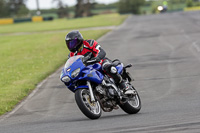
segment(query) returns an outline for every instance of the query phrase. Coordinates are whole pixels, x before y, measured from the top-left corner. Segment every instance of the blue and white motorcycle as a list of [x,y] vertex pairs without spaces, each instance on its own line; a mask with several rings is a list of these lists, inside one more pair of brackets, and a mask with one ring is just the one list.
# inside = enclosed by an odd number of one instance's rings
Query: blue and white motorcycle
[[105,112],[110,112],[114,109],[119,109],[119,105],[123,111],[129,114],[134,114],[139,112],[141,108],[141,101],[138,93],[131,83],[132,79],[130,75],[125,69],[132,66],[131,64],[124,67],[123,64],[116,60],[113,61],[114,66],[116,67],[118,71],[122,76],[129,88],[133,90],[134,94],[129,95],[125,95],[123,91],[118,88],[115,84],[113,79],[104,73],[101,68],[101,65],[98,63],[91,65],[86,65],[85,62],[91,58],[91,54],[84,56],[80,55],[74,56],[68,59],[61,73],[60,78],[61,80],[71,91],[75,93],[75,99],[78,106],[84,115],[91,119],[97,119],[102,115],[102,110]]

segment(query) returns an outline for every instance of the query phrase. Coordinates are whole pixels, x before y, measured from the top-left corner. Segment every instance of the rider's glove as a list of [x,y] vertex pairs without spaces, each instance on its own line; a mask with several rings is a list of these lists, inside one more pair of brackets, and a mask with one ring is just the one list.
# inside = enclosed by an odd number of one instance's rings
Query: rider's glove
[[94,57],[89,60],[87,61],[86,62],[87,65],[94,64],[100,61],[100,58],[98,57]]

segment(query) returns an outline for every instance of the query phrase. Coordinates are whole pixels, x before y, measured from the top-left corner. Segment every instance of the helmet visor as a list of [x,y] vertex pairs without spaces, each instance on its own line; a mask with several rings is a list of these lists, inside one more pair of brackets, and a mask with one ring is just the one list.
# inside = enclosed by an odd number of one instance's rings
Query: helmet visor
[[77,39],[72,39],[74,40],[70,40],[66,41],[67,46],[69,49],[70,50],[74,49],[74,47],[75,49],[79,42]]

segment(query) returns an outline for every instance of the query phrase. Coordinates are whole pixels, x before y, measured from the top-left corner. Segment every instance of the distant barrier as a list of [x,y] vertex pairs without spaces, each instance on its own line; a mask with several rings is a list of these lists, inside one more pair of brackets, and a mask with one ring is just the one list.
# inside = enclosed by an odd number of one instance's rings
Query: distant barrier
[[190,7],[184,8],[184,11],[195,11],[200,10],[200,6],[196,6],[198,7]]
[[0,24],[13,24],[14,22],[15,21],[11,18],[7,18],[5,19],[0,19]]
[[19,19],[14,19],[14,23],[29,22],[33,21],[32,20],[31,18],[17,18]]
[[32,16],[32,21],[35,22],[39,22],[43,21],[43,17],[39,16],[34,16],[33,18]]
[[11,24],[15,23],[28,22],[37,22],[48,21],[52,21],[53,19],[53,17],[46,17],[38,16],[34,16],[31,18],[19,18],[15,19],[11,18],[0,19],[0,25],[3,24]]

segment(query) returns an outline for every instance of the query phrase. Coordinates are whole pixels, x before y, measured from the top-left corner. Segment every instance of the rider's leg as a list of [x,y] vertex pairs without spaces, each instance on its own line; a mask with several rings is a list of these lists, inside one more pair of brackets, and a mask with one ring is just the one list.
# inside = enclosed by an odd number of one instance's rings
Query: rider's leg
[[106,59],[102,64],[102,68],[104,72],[105,70],[106,74],[107,74],[113,78],[117,86],[119,86],[120,89],[125,91],[125,94],[130,94],[135,93],[131,90],[129,90],[129,89],[122,77],[118,72],[115,66],[112,65],[112,62]]

